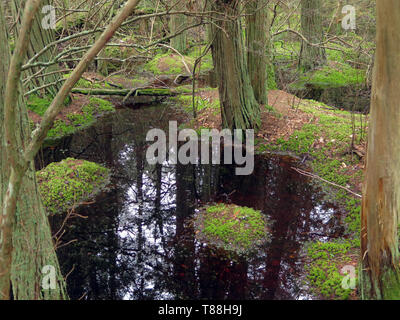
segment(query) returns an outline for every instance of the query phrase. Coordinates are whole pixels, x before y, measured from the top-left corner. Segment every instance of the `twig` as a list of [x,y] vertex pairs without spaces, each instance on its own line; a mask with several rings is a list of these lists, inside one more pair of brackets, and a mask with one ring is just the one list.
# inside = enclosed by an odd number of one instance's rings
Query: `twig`
[[302,175],[316,179],[320,180],[326,183],[331,185],[342,189],[360,198],[362,198],[362,195],[358,194],[346,187],[336,184],[318,176],[318,175],[293,167],[290,168],[294,170],[297,172]]

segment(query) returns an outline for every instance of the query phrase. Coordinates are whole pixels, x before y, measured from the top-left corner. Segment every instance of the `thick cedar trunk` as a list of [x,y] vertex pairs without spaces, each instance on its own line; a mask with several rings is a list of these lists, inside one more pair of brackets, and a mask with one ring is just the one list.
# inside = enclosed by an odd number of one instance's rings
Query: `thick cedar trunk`
[[362,261],[361,282],[361,291],[363,299],[400,299],[400,280],[398,242],[398,220],[400,201],[400,111],[399,107],[400,93],[398,86],[400,79],[400,36],[398,32],[400,28],[400,2],[396,0],[377,1],[377,46],[371,103],[371,111],[366,171],[363,193],[361,236],[361,257]]
[[[45,68],[42,72],[42,67],[32,68],[26,70],[23,74],[23,78],[30,79],[32,80],[24,82],[24,91],[27,92],[36,88],[47,85],[51,85],[43,91],[50,96],[55,96],[57,92],[62,86],[62,73],[56,73],[59,68],[57,64],[55,64]],[[30,43],[28,51],[28,59],[31,58],[48,44],[55,41],[55,33],[53,29],[46,29],[42,27],[42,20],[46,15],[41,13],[42,7],[50,4],[50,0],[42,0],[41,6],[37,15],[31,31]],[[14,18],[16,20],[15,29],[15,33],[17,37],[21,25],[22,15],[26,0],[13,0],[11,4]],[[46,62],[51,61],[54,57],[52,50],[48,50],[34,62]],[[38,74],[49,74],[45,76],[34,76]]]
[[[222,124],[224,128],[235,129],[248,129],[257,128],[260,123],[260,108],[255,98],[249,75],[245,53],[245,49],[239,15],[240,11],[240,1],[236,0],[226,1],[217,0],[212,3],[212,9],[222,14],[216,16],[212,29],[214,41],[212,47],[213,61],[218,80],[222,117]],[[226,17],[221,21],[221,15]]]
[[267,9],[265,1],[258,1],[252,0],[246,6],[246,35],[247,55],[247,59],[249,74],[255,97],[259,104],[263,105],[267,105],[267,87],[266,83],[267,79],[267,62],[266,49],[268,32],[267,13]]
[[[66,298],[65,286],[63,278],[60,273],[56,254],[54,250],[50,228],[45,210],[42,205],[36,182],[35,172],[32,163],[23,180],[17,208],[16,219],[11,222],[13,235],[12,240],[11,254],[12,261],[10,273],[14,299],[62,299]],[[10,56],[3,15],[0,9],[0,64],[0,126],[1,150],[5,150],[4,141],[4,109],[3,100]],[[17,127],[18,139],[20,147],[29,137],[29,124],[26,110],[21,99],[16,107],[18,111]],[[2,151],[0,157],[0,203],[2,203],[6,192],[10,169],[5,152]],[[55,290],[42,290],[42,268],[47,265],[52,265],[56,271],[57,282]],[[1,290],[8,287],[9,277],[1,277]],[[10,293],[5,289],[3,298],[9,298]],[[0,270],[7,266],[2,264]]]
[[[323,40],[323,28],[321,14],[321,8],[322,4],[321,0],[301,0],[301,28],[303,36],[312,44],[320,44]],[[325,64],[326,58],[325,49],[318,46],[312,46],[303,41],[301,50],[300,67],[303,71],[313,70],[318,67]]]

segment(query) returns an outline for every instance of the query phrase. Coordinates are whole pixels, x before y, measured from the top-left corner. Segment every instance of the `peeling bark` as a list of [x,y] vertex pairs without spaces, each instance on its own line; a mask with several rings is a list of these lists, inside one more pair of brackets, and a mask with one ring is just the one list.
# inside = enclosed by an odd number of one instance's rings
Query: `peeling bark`
[[361,291],[363,299],[400,299],[400,278],[398,240],[398,223],[400,200],[400,111],[399,107],[400,93],[398,86],[400,79],[400,36],[398,32],[400,28],[400,2],[396,0],[377,1],[377,47],[373,83],[366,172],[363,191],[362,213],[361,220],[361,257],[362,261],[361,282]]

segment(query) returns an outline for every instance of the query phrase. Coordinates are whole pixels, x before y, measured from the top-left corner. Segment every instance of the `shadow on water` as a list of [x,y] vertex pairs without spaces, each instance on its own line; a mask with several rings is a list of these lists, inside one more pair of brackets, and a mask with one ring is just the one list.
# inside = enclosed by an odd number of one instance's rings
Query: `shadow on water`
[[[304,276],[304,246],[308,241],[318,239],[323,241],[341,235],[340,212],[333,204],[324,200],[324,195],[305,178],[290,168],[296,165],[295,160],[285,157],[255,157],[255,172],[249,176],[235,176],[234,166],[198,165],[149,165],[146,160],[146,133],[151,128],[167,128],[171,112],[160,107],[151,107],[144,110],[122,110],[101,120],[98,124],[66,140],[57,148],[44,150],[44,164],[71,156],[101,163],[112,169],[112,182],[109,189],[98,196],[94,203],[75,209],[82,218],[74,218],[66,224],[61,246],[57,250],[63,273],[68,275],[67,281],[69,294],[72,299],[271,299],[300,299],[309,298],[303,284]],[[242,258],[234,261],[220,255],[195,239],[195,231],[190,221],[198,206],[212,201],[233,203],[261,210],[275,221],[272,230],[272,241],[266,248],[246,259]],[[50,218],[54,232],[60,228],[64,218],[59,216]]]

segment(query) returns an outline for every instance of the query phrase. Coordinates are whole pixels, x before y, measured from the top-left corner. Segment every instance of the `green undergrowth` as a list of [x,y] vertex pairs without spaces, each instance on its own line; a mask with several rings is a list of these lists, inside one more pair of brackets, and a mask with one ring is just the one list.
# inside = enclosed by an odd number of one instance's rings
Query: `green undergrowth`
[[233,252],[240,255],[245,255],[253,251],[260,245],[264,244],[269,238],[268,227],[269,223],[262,212],[251,208],[225,204],[221,204],[223,203],[202,208],[195,219],[196,235],[200,241],[207,243],[212,246],[222,249],[228,252]]
[[[354,250],[354,245],[352,241],[340,239],[328,242],[312,242],[307,249],[307,254],[310,261],[306,266],[307,276],[307,280],[311,288],[311,293],[318,297],[325,299],[345,300],[349,299],[351,294],[354,289],[346,285],[346,281],[345,276],[349,275],[346,273],[341,273],[342,266],[353,266],[351,255]],[[354,275],[356,280],[358,276]],[[354,268],[355,272],[357,268]]]
[[[286,139],[278,139],[273,143],[265,145],[259,140],[259,145],[255,147],[261,152],[268,151],[280,151],[294,153],[302,158],[307,157],[312,172],[322,178],[340,186],[352,189],[351,180],[352,176],[348,174],[348,168],[358,164],[359,160],[356,156],[352,157],[347,154],[352,139],[353,127],[350,112],[332,109],[321,103],[310,100],[303,100],[298,108],[302,111],[310,114],[312,120],[305,124]],[[340,275],[340,268],[350,262],[352,254],[358,251],[360,243],[360,214],[361,208],[360,200],[342,189],[314,180],[325,191],[327,199],[334,202],[344,210],[343,222],[346,239],[338,239],[324,243],[320,242],[312,242],[307,250],[307,257],[311,261],[307,269],[307,280],[314,294],[328,299],[348,299],[352,290],[343,289],[341,285],[344,275]],[[365,139],[366,135],[361,130],[360,114],[355,118],[355,144],[360,143],[361,135]],[[362,171],[360,170],[351,174],[362,176]],[[365,118],[362,124],[365,128]]]
[[346,64],[342,64],[336,67],[325,66],[320,69],[313,71],[300,75],[299,80],[289,86],[290,89],[295,90],[301,90],[305,89],[308,84],[314,88],[320,89],[337,88],[355,85],[361,85],[365,83],[365,71],[353,68]]
[[[198,71],[205,72],[213,69],[213,61],[211,52],[211,48],[203,58],[202,56],[201,61],[199,65],[197,66],[196,73],[200,72]],[[199,46],[191,48],[188,53],[187,55],[195,60],[201,57],[206,49],[205,45],[201,46]]]
[[67,115],[67,121],[61,120],[56,120],[53,127],[49,132],[47,136],[47,140],[56,140],[69,135],[73,134],[77,131],[88,127],[94,124],[97,118],[107,113],[114,112],[115,110],[114,106],[108,101],[99,98],[91,97],[88,104],[82,107],[81,113]]
[[[368,65],[368,56],[361,54],[350,48],[336,44],[329,45],[332,49],[326,49],[327,64],[316,70],[304,73],[298,70],[299,53],[301,50],[301,44],[297,41],[282,41],[273,42],[273,57],[274,65],[278,66],[282,72],[291,73],[297,80],[289,85],[290,90],[304,90],[308,86],[318,89],[338,88],[342,87],[358,85],[363,85],[366,79],[365,77],[366,71],[352,66],[349,61],[354,61],[359,63],[359,65]],[[364,47],[369,48],[369,44],[365,42]]]
[[[195,101],[196,111],[199,112],[205,109],[211,109],[217,114],[221,113],[220,112],[220,103],[219,99],[216,99],[212,102],[205,98],[199,96],[195,96]],[[190,114],[194,113],[193,112],[193,96],[191,95],[180,95],[171,99],[177,102],[179,106],[183,108],[184,111]]]
[[52,101],[52,98],[47,96],[42,98],[36,95],[30,95],[27,102],[27,109],[37,114],[42,117]]
[[[53,126],[48,133],[44,143],[45,146],[51,145],[63,137],[71,135],[82,129],[89,127],[101,116],[107,113],[114,112],[115,109],[111,102],[95,97],[89,97],[89,103],[81,108],[81,112],[77,113],[71,113],[66,115],[65,119],[59,119],[55,121]],[[52,101],[48,98],[42,98],[35,96],[31,96],[28,101],[28,109],[42,117]]]
[[277,90],[278,88],[276,81],[275,70],[275,68],[273,64],[268,64],[267,67],[267,80],[266,85],[268,90]]
[[[97,89],[112,89],[113,87],[106,81],[102,82],[98,81],[90,81],[84,78],[80,78],[74,87],[77,88]],[[65,74],[64,77],[64,79],[68,79],[69,78],[71,74]]]
[[[182,59],[180,55],[169,53],[159,54],[155,56],[152,60],[145,64],[144,69],[147,71],[151,72],[155,75],[173,75],[184,74],[188,73],[182,61]],[[190,70],[192,70],[195,62],[195,58],[187,56],[184,56],[184,60]]]
[[40,192],[44,204],[49,214],[56,214],[63,213],[82,202],[90,200],[92,198],[108,184],[109,178],[109,169],[103,167],[95,163],[87,161],[69,158],[59,162],[55,162],[50,164],[45,168],[36,173]]

